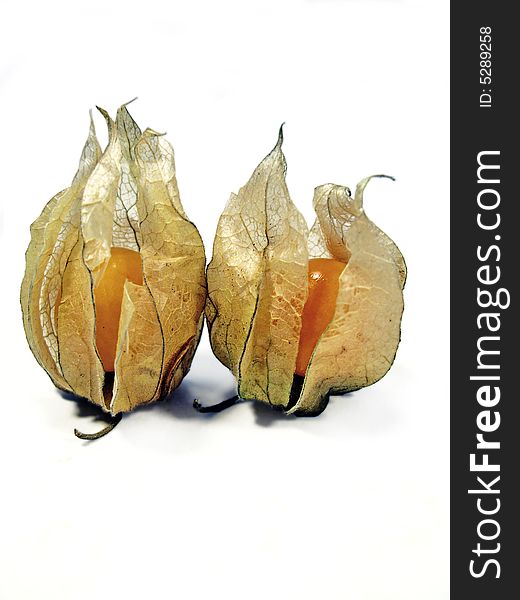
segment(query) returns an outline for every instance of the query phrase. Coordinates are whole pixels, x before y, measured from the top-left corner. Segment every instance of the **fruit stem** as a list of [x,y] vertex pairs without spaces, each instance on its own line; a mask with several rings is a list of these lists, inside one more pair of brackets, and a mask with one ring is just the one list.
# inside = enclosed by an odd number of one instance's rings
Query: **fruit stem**
[[110,432],[118,425],[122,418],[122,413],[118,413],[118,414],[114,416],[111,422],[104,428],[97,433],[89,434],[83,433],[77,429],[74,429],[74,433],[77,438],[84,440],[96,440],[104,436]]
[[193,408],[200,413],[217,413],[222,411],[232,406],[243,401],[238,395],[232,397],[214,405],[208,406],[203,406],[197,401],[199,400],[194,400],[193,404]]

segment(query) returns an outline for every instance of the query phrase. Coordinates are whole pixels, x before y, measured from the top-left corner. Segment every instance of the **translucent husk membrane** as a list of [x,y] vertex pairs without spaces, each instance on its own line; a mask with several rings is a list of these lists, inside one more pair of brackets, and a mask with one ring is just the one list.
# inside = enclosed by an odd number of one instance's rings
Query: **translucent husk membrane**
[[[285,180],[286,162],[281,149],[283,138],[281,129],[277,144],[256,169],[247,184],[231,197],[218,223],[212,258],[207,271],[208,293],[206,311],[213,351],[220,361],[232,371],[237,379],[239,398],[257,400],[299,415],[316,415],[325,408],[330,394],[351,391],[370,385],[385,375],[393,362],[399,342],[406,266],[399,249],[366,215],[363,208],[363,192],[371,176],[359,182],[353,198],[347,187],[329,184],[316,188],[313,202],[317,217],[310,231],[290,198]],[[316,345],[304,377],[294,376],[303,309],[307,295],[307,267],[310,258],[335,258],[346,264],[340,278],[334,315]]]
[[[141,131],[124,105],[118,110],[115,122],[100,108],[109,128],[109,141],[104,153],[100,149],[92,120],[77,172],[70,186],[51,199],[31,228],[31,241],[26,254],[26,269],[21,291],[21,301],[25,331],[33,354],[57,387],[88,399],[114,415],[165,396],[178,385],[188,370],[200,337],[206,293],[204,247],[197,229],[187,218],[180,201],[176,179],[173,149],[163,136],[149,129]],[[96,316],[94,290],[105,269],[113,247],[137,251],[142,262],[142,286],[128,281],[124,285],[113,374],[105,373],[96,345]]]

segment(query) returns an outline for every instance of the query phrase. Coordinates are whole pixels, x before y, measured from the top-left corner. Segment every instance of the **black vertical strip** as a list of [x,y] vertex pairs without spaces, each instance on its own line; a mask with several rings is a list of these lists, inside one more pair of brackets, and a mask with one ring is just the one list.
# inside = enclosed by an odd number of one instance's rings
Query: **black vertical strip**
[[[519,141],[520,133],[516,93],[520,48],[516,42],[519,36],[514,15],[515,3],[499,0],[487,1],[451,3],[451,406],[451,597],[496,600],[517,597],[520,572],[520,552],[518,543],[520,502],[520,398],[515,379],[520,376],[519,328],[517,315],[520,250],[520,187],[517,181],[520,171]],[[484,167],[478,172],[479,156]]]

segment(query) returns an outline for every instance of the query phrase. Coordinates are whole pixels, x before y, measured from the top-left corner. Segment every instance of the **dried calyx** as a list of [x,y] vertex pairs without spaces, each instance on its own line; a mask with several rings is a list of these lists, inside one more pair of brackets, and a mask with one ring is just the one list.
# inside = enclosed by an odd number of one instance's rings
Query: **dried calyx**
[[31,228],[31,242],[26,254],[26,270],[20,294],[26,335],[34,355],[57,387],[88,399],[113,416],[164,397],[178,385],[189,368],[200,336],[206,292],[204,269],[205,259],[202,241],[195,227],[187,218],[180,201],[176,180],[173,150],[163,136],[149,129],[141,131],[124,105],[118,111],[115,121],[101,108],[109,130],[109,141],[104,153],[100,149],[92,120],[77,172],[70,186],[51,199]]
[[393,362],[399,341],[406,269],[403,257],[395,244],[367,218],[363,208],[363,192],[371,176],[359,182],[353,198],[347,187],[329,184],[315,188],[314,203],[317,218],[309,233],[304,220],[290,199],[285,179],[286,163],[281,147],[283,139],[281,130],[278,142],[237,195],[232,195],[219,221],[211,261],[207,270],[208,292],[206,310],[213,352],[237,377],[239,398],[258,400],[296,415],[316,415],[325,408],[330,394],[351,391],[370,385],[384,376]]

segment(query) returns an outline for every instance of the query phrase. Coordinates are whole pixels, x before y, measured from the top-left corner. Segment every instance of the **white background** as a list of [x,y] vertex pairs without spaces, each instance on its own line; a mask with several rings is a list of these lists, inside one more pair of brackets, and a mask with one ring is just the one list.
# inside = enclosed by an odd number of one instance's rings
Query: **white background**
[[[448,598],[448,1],[395,0],[203,1],[26,2],[0,1],[1,219],[2,269],[0,566],[0,599],[178,598],[183,600],[216,599],[438,600]],[[90,409],[60,396],[32,356],[24,339],[18,297],[30,225],[51,195],[70,184],[88,127],[88,109],[98,104],[110,110],[138,95],[130,110],[140,125],[166,132],[175,149],[181,198],[189,215],[201,231],[209,258],[217,220],[231,191],[237,191],[274,144],[280,122],[286,121],[284,150],[288,161],[288,184],[294,201],[310,222],[313,187],[329,181],[354,186],[363,176],[384,171],[398,180],[373,180],[364,196],[367,214],[398,243],[410,266],[401,344],[394,367],[376,386],[332,400],[324,414],[314,419],[289,418],[246,403],[216,416],[199,416],[190,407],[194,397],[208,404],[234,394],[233,379],[210,353],[206,332],[190,373],[172,400],[129,414],[107,438],[86,444],[72,436],[74,426],[93,432],[101,426]],[[101,139],[106,140],[102,119],[96,119]]]

